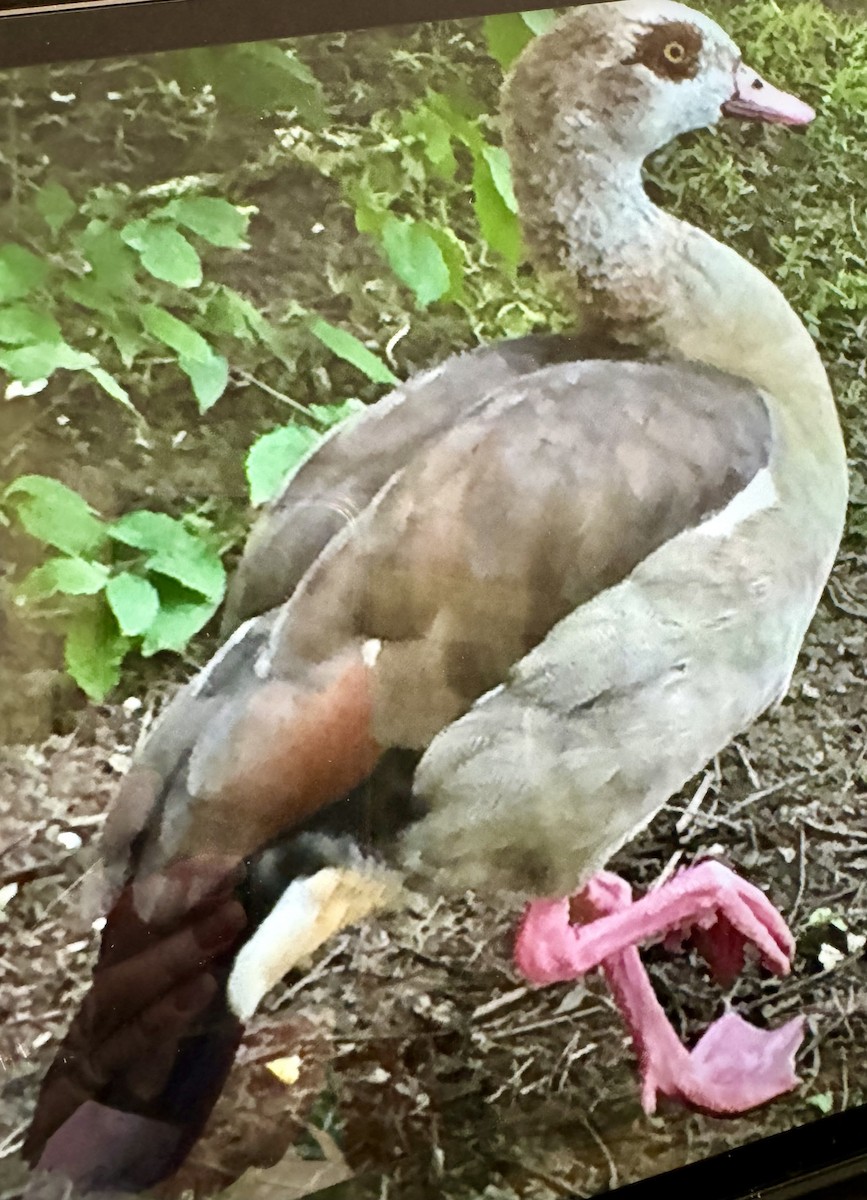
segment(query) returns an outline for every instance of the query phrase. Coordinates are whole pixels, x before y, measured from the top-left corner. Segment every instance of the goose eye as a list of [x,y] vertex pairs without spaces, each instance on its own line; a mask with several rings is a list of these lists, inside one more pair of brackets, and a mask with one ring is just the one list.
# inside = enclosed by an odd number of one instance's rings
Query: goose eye
[[699,71],[703,41],[701,32],[689,22],[668,22],[650,28],[638,41],[631,56],[624,61],[625,65],[640,64],[666,80],[677,82],[695,78]]

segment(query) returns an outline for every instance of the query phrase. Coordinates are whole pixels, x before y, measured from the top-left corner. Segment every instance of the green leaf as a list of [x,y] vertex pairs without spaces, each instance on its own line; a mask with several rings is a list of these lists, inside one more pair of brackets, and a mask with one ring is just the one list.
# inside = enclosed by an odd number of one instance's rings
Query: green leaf
[[55,320],[47,313],[19,303],[0,310],[0,343],[16,346],[33,345],[39,343],[62,342],[62,333]]
[[504,200],[494,179],[491,167],[485,156],[476,157],[473,179],[474,207],[482,233],[489,246],[504,257],[507,263],[514,268],[521,258],[521,235],[517,219]]
[[449,273],[450,281],[449,288],[441,298],[445,300],[461,300],[464,295],[464,285],[467,261],[466,250],[462,242],[450,229],[438,227],[429,223],[426,230],[438,245]]
[[3,493],[3,499],[13,507],[20,522],[31,536],[72,556],[90,556],[106,538],[106,528],[87,503],[79,494],[55,479],[39,475],[25,475],[14,480]]
[[81,370],[88,370],[97,365],[97,360],[92,354],[76,351],[64,342],[52,342],[31,345],[0,352],[0,367],[14,378],[26,384],[34,382],[39,379],[48,378],[58,369]]
[[262,317],[249,301],[229,287],[221,286],[213,297],[208,301],[205,317],[209,331],[246,341],[254,341],[257,336],[257,326]]
[[119,682],[121,665],[129,647],[129,641],[119,631],[112,615],[104,603],[100,602],[77,615],[68,627],[65,645],[65,658],[67,670],[78,685],[93,702],[100,702]]
[[252,505],[261,505],[274,497],[280,490],[290,471],[299,464],[320,439],[321,435],[309,427],[295,424],[291,424],[263,435],[254,442],[246,458],[245,467]]
[[102,564],[75,557],[55,557],[30,572],[20,586],[20,594],[28,599],[40,600],[49,598],[59,593],[72,596],[95,595],[103,589],[109,576],[109,570]]
[[150,572],[164,575],[181,583],[191,591],[206,597],[217,605],[222,600],[226,586],[226,574],[219,557],[208,545],[190,535],[192,539],[190,550],[182,556],[175,552],[169,551],[153,553],[147,560],[145,565]]
[[518,214],[518,206],[514,191],[510,161],[507,153],[503,147],[486,145],[482,153],[491,173],[491,178],[499,194],[511,214]]
[[50,182],[38,190],[36,197],[36,207],[55,237],[72,218],[77,213],[77,205],[66,187],[57,182]]
[[226,576],[220,558],[203,539],[189,532],[182,523],[167,515],[146,510],[141,510],[126,515],[107,527],[108,536],[122,543],[144,551],[149,555],[144,566],[150,571],[167,576],[214,602],[219,603],[225,590]]
[[87,368],[89,374],[108,395],[119,402],[130,411],[138,416],[137,411],[131,401],[128,393],[112,375],[100,367]]
[[525,47],[533,38],[533,32],[520,13],[491,16],[484,19],[483,26],[489,53],[500,65],[505,70],[509,68]]
[[374,382],[382,384],[396,384],[400,382],[383,361],[364,346],[362,342],[352,334],[333,325],[320,318],[315,318],[310,326],[312,334],[337,356],[353,365]]
[[5,244],[0,249],[0,303],[6,303],[25,297],[44,283],[49,271],[49,264],[23,247],[16,244]]
[[831,1092],[824,1092],[815,1094],[807,1098],[807,1103],[819,1110],[823,1115],[827,1115],[831,1113],[833,1108],[833,1097]]
[[246,237],[249,225],[250,215],[224,199],[215,197],[191,196],[174,200],[163,211],[173,219],[216,247],[243,249],[247,247]]
[[520,14],[521,18],[534,35],[540,35],[548,31],[557,19],[557,13],[552,9],[544,9],[533,11],[525,11]]
[[141,652],[144,657],[150,657],[161,651],[181,652],[193,637],[210,621],[219,606],[219,602],[205,601],[192,597],[188,591],[169,580],[162,582],[159,587],[160,610],[145,634]]
[[219,105],[258,116],[264,114],[296,109],[303,123],[310,129],[322,129],[327,121],[327,102],[321,86],[309,68],[295,54],[271,42],[183,52],[172,59],[176,77],[182,86],[202,87],[209,85]]
[[131,315],[119,310],[105,318],[104,325],[106,334],[114,343],[124,365],[128,369],[133,366],[137,357],[148,345],[148,340],[144,334],[140,325]]
[[106,598],[111,609],[123,634],[130,637],[142,635],[150,628],[157,616],[160,605],[159,595],[156,589],[148,580],[129,572],[124,572],[110,579],[106,589]]
[[114,316],[117,312],[118,298],[105,286],[92,277],[68,279],[62,286],[63,293],[75,303],[89,310],[105,315]]
[[424,308],[448,292],[451,286],[451,276],[440,247],[422,223],[403,219],[390,215],[384,223],[382,231],[382,241],[390,264],[395,273],[413,292],[419,305]]
[[452,145],[453,130],[448,121],[428,104],[420,103],[409,113],[404,116],[402,124],[407,135],[416,138],[420,141],[423,152],[440,176],[447,179],[453,179],[457,169],[457,162]]
[[341,403],[329,405],[312,404],[308,406],[311,415],[323,428],[327,429],[341,423],[360,412],[365,411],[366,405],[358,399],[351,398]]
[[137,258],[127,246],[118,232],[101,221],[93,220],[75,240],[77,245],[92,270],[90,278],[102,288],[128,302],[136,287],[136,266]]
[[207,361],[179,357],[178,364],[181,370],[189,377],[197,400],[200,413],[205,413],[218,401],[225,392],[229,379],[229,363],[225,357],[213,353]]
[[160,221],[136,220],[127,225],[120,231],[124,242],[138,252],[142,264],[149,273],[158,279],[184,289],[195,288],[201,284],[203,277],[202,265],[198,253],[185,236],[167,222]]
[[214,352],[204,337],[189,325],[174,316],[165,309],[152,304],[140,306],[139,314],[143,327],[156,339],[169,347],[181,358],[206,363],[212,359]]

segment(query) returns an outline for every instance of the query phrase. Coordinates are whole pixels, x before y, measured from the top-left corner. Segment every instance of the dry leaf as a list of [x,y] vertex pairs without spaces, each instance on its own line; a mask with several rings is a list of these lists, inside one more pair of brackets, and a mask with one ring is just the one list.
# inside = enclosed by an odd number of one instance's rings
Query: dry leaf
[[272,1060],[266,1063],[267,1068],[278,1080],[288,1086],[294,1085],[298,1080],[300,1075],[301,1059],[297,1054]]
[[311,1128],[310,1132],[322,1150],[324,1160],[312,1161],[301,1157],[292,1149],[273,1167],[261,1169],[250,1169],[221,1195],[221,1200],[298,1200],[353,1178],[353,1174],[335,1141],[321,1130]]

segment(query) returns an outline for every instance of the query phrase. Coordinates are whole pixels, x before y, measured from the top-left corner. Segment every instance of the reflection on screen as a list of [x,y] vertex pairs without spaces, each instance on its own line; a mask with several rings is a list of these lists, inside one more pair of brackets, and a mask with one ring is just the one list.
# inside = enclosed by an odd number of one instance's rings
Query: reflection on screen
[[0,999],[0,1151],[23,1190],[35,1166],[88,1188],[214,1195],[238,1181],[300,1196],[354,1178],[360,1195],[550,1197],[599,1194],[861,1102],[865,916],[862,740],[864,621],[860,405],[864,397],[860,75],[867,39],[863,16],[819,4],[624,2],[8,71],[0,101],[0,454],[2,469],[0,920],[6,928]]

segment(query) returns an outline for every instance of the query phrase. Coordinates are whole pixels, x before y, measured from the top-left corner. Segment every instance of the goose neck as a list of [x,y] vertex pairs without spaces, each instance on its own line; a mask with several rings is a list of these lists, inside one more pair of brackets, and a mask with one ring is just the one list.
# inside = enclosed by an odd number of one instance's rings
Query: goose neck
[[559,293],[583,315],[601,319],[615,335],[752,379],[762,389],[793,402],[799,394],[831,404],[825,371],[810,335],[777,287],[749,262],[699,229],[659,209],[645,192],[640,163],[623,160],[594,146],[596,152],[569,156],[540,189],[540,166],[533,163],[529,179],[515,179],[528,248],[541,272],[554,276]]

